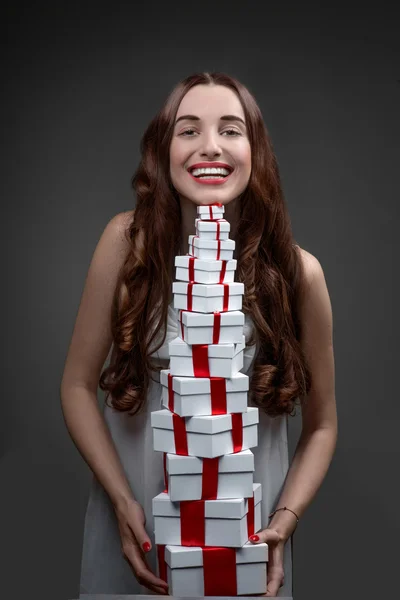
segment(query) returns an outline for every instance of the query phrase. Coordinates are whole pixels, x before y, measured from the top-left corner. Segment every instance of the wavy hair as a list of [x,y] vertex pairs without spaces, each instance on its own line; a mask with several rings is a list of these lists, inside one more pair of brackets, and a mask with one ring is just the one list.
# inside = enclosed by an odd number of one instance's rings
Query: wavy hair
[[[236,280],[244,283],[243,312],[251,316],[255,326],[248,345],[257,344],[250,382],[249,394],[255,405],[273,417],[284,413],[295,414],[296,404],[302,402],[310,386],[310,372],[300,345],[301,327],[298,312],[298,298],[305,280],[299,246],[294,243],[291,225],[281,186],[279,171],[271,140],[256,101],[248,89],[236,79],[223,73],[198,73],[187,77],[177,84],[145,131],[140,143],[141,159],[131,182],[137,198],[134,216],[127,231],[131,249],[120,272],[114,296],[112,323],[114,346],[113,358],[100,376],[99,387],[106,392],[106,404],[110,396],[112,408],[134,415],[144,407],[152,370],[161,370],[161,366],[155,366],[150,353],[159,349],[164,342],[174,274],[174,259],[181,245],[181,212],[179,200],[169,175],[169,151],[176,114],[182,99],[190,88],[199,84],[225,85],[237,95],[243,107],[251,150],[252,168],[248,185],[239,200],[239,216],[235,238]],[[157,334],[163,328],[161,339],[154,344]]]

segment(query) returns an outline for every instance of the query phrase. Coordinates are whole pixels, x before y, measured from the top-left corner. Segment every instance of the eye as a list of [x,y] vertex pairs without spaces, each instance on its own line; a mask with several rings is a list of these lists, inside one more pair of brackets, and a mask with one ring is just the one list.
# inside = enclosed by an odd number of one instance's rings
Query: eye
[[188,133],[190,132],[194,132],[194,129],[188,129],[184,131],[180,134],[179,135],[183,136]]
[[[241,135],[241,133],[234,129],[229,129],[222,132],[225,133],[230,132],[236,135]],[[230,137],[229,135],[228,137]]]
[[[223,133],[227,133],[231,134],[227,137],[231,137],[233,133],[234,135],[235,136],[240,136],[241,134],[240,132],[234,129],[228,129],[222,132]],[[178,134],[181,136],[185,136],[186,134],[190,134],[189,135],[195,131],[194,129],[188,129]]]

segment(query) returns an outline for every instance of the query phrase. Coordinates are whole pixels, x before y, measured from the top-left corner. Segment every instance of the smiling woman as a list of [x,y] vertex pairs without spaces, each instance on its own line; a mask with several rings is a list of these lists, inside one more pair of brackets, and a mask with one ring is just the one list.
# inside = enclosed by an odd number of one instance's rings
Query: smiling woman
[[[137,197],[136,210],[118,214],[106,225],[91,262],[65,366],[61,388],[62,407],[69,432],[94,474],[85,520],[80,595],[91,594],[167,594],[168,584],[157,574],[152,500],[164,487],[163,460],[153,448],[150,414],[161,408],[162,392],[159,371],[169,367],[169,342],[179,335],[177,316],[171,301],[175,256],[187,253],[188,236],[194,233],[198,207],[220,203],[230,224],[230,238],[235,239],[236,281],[244,283],[243,305],[245,342],[243,372],[249,374],[248,406],[259,408],[258,445],[252,449],[254,456],[254,481],[262,484],[261,529],[248,539],[255,544],[266,542],[269,547],[267,579],[269,596],[292,596],[292,536],[298,521],[318,491],[332,458],[337,436],[331,306],[322,268],[318,260],[295,244],[280,182],[276,157],[260,111],[253,96],[238,80],[221,73],[202,73],[187,77],[172,90],[164,105],[146,129],[141,142],[141,161],[131,182]],[[297,403],[302,407],[302,432],[290,469],[287,436],[288,415],[294,414]],[[104,411],[99,410],[96,397],[98,384],[106,393]],[[112,344],[110,365],[103,367]]]
[[[251,171],[251,149],[246,127],[244,111],[237,95],[231,89],[221,85],[198,85],[191,88],[182,99],[177,114],[170,149],[170,168],[171,180],[182,201],[201,204],[208,204],[218,201],[224,205],[237,199],[247,186]],[[224,156],[224,162],[218,161],[218,156]],[[216,167],[222,168],[218,174],[215,170]],[[213,172],[206,170],[214,167]],[[211,160],[203,160],[210,156]]]

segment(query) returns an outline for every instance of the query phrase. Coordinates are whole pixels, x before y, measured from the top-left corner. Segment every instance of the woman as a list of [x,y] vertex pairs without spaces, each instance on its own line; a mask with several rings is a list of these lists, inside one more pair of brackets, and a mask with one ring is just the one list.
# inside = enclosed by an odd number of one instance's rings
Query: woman
[[[107,594],[168,593],[168,585],[156,575],[156,556],[150,500],[163,489],[162,455],[153,451],[150,412],[160,409],[161,388],[158,370],[168,367],[168,342],[177,335],[177,320],[171,297],[175,255],[187,253],[188,234],[195,233],[196,206],[218,202],[225,206],[225,217],[231,224],[230,238],[236,241],[237,268],[234,280],[244,282],[243,311],[245,315],[246,346],[243,371],[250,375],[249,405],[259,406],[260,417],[258,446],[252,449],[255,456],[254,480],[263,484],[262,516],[264,528],[250,541],[269,544],[267,596],[292,596],[292,548],[289,542],[298,522],[323,481],[332,458],[337,436],[331,306],[323,271],[317,259],[294,243],[273,149],[259,109],[252,95],[240,82],[224,74],[193,74],[178,84],[144,134],[141,145],[142,158],[132,182],[137,196],[136,210],[117,214],[106,226],[93,255],[85,285],[66,362],[61,387],[62,408],[69,433],[94,474],[85,523],[80,594]],[[230,173],[223,181],[204,185],[189,172],[199,162],[225,163]],[[302,413],[302,432],[289,470],[286,422],[300,401]],[[96,396],[100,376],[100,387],[107,392],[104,412],[99,409]],[[113,349],[109,366],[101,373],[112,343]]]

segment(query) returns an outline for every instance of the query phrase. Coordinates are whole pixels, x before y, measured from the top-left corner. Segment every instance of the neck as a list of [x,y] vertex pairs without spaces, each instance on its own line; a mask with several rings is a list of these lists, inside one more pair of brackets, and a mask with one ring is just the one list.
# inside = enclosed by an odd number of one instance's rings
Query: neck
[[[188,239],[189,235],[196,235],[195,220],[197,217],[197,205],[185,198],[180,198],[180,202],[182,219],[181,240],[180,254],[183,255],[187,254],[188,250]],[[236,232],[238,218],[237,213],[239,205],[239,199],[237,198],[225,205],[225,210],[223,218],[227,220],[230,224],[230,229],[229,238],[234,240]]]

